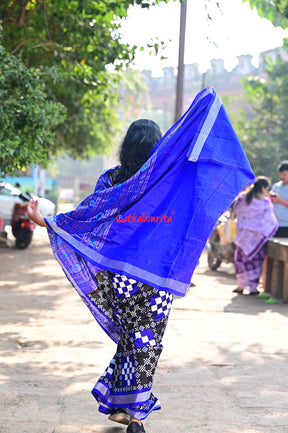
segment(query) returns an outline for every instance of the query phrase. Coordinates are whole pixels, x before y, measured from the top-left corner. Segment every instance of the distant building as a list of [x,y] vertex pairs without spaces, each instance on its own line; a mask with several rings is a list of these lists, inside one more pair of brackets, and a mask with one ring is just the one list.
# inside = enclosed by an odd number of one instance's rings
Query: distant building
[[[244,55],[238,56],[238,65],[231,71],[227,71],[224,66],[224,61],[220,59],[211,60],[211,68],[203,74],[199,73],[197,64],[193,64],[185,65],[184,78],[183,101],[183,112],[187,109],[195,96],[201,89],[211,84],[220,96],[230,95],[226,107],[234,111],[238,111],[246,105],[247,103],[244,97],[242,78],[254,75],[265,78],[265,59],[269,57],[275,60],[279,57],[288,60],[287,52],[280,47],[275,49],[266,51],[260,54],[258,67],[253,64],[253,57],[250,55]],[[159,123],[164,132],[173,124],[176,94],[177,69],[171,67],[163,68],[163,75],[159,77],[153,77],[152,72],[147,70],[142,72],[148,91],[148,102],[146,97],[143,103],[143,107],[149,106],[150,115]],[[145,109],[143,109],[141,115],[145,114]]]

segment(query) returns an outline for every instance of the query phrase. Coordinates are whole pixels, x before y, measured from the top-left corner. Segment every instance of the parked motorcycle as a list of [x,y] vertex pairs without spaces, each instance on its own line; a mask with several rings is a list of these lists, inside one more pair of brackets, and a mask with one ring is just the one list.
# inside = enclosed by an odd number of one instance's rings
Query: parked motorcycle
[[35,228],[35,224],[29,217],[27,211],[27,205],[31,197],[29,193],[22,193],[18,196],[23,200],[23,203],[16,203],[14,206],[11,220],[12,232],[16,240],[15,244],[17,249],[23,249],[27,248],[30,244],[32,240],[33,234]]
[[206,247],[208,251],[207,257],[208,265],[211,270],[217,270],[221,265],[223,261],[226,263],[234,263],[234,257],[235,245],[233,240],[235,233],[235,227],[232,215],[228,212],[220,217],[216,226],[207,242]]

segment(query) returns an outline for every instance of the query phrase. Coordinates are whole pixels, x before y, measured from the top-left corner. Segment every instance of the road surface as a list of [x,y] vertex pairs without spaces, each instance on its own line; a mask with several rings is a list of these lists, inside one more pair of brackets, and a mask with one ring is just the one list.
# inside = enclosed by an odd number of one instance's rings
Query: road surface
[[[196,286],[189,289],[188,295],[184,298],[175,298],[164,341],[164,350],[156,373],[153,390],[162,403],[162,410],[152,414],[145,422],[146,433],[288,433],[288,398],[286,381],[288,377],[288,304],[267,305],[261,300],[254,297],[237,295],[231,292],[236,283],[232,265],[222,265],[216,273],[208,269],[204,252],[193,279]],[[45,229],[37,228],[32,244],[28,249],[21,251],[14,248],[0,248],[0,304],[1,312],[0,381],[1,385],[0,410],[0,433],[125,433],[125,428],[110,421],[97,411],[97,405],[90,391],[114,354],[115,346],[99,327],[78,295],[70,285],[52,255]]]

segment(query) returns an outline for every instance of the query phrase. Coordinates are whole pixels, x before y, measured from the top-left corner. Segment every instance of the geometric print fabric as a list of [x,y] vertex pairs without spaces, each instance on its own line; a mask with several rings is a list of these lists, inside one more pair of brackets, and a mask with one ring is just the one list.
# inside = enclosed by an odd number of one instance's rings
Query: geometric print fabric
[[153,316],[156,320],[164,317],[168,315],[172,306],[173,296],[172,294],[165,291],[159,291],[159,296],[151,298],[151,309],[153,313]]
[[[161,342],[165,331],[172,302],[172,295],[159,290],[147,285],[127,278],[120,278],[118,274],[105,271],[101,271],[96,277],[98,285],[98,290],[88,294],[98,308],[103,311],[108,305],[110,316],[112,311],[120,329],[120,339],[118,343],[116,353],[109,365],[91,392],[99,404],[99,411],[108,414],[116,407],[126,408],[127,412],[131,415],[135,414],[138,419],[145,419],[154,407],[160,408],[158,400],[151,391],[155,370],[163,347]],[[146,396],[143,402],[142,394]],[[105,397],[103,393],[103,387],[105,391]]]
[[135,385],[136,383],[135,378],[134,359],[131,357],[127,356],[122,358],[122,375],[123,385],[128,387],[131,385]]
[[122,296],[128,297],[132,295],[138,291],[139,289],[139,284],[136,280],[126,277],[128,276],[117,274],[119,273],[110,273],[110,276],[112,280],[112,283],[118,297],[124,297]]

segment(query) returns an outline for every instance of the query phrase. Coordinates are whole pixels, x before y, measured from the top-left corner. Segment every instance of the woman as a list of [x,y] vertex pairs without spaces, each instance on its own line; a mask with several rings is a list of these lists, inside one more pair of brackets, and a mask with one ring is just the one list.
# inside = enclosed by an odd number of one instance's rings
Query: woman
[[162,340],[172,303],[173,294],[184,296],[190,283],[193,272],[215,222],[237,195],[254,177],[248,161],[220,100],[213,88],[209,87],[198,94],[185,114],[162,138],[159,127],[152,121],[141,119],[131,123],[120,149],[120,166],[102,173],[93,192],[73,211],[43,219],[35,202],[31,201],[28,207],[29,216],[39,225],[46,226],[55,258],[59,261],[66,275],[102,328],[117,345],[116,354],[91,392],[99,404],[99,412],[109,415],[109,419],[127,425],[127,433],[145,432],[142,422],[153,410],[160,409],[160,404],[151,391],[155,370],[162,348]]
[[[172,295],[164,293],[148,285],[120,274],[107,271],[100,271],[96,276],[99,290],[91,292],[90,297],[94,304],[104,311],[108,317],[110,313],[115,317],[121,332],[120,340],[117,346],[117,351],[109,365],[95,386],[92,392],[99,404],[99,411],[110,415],[108,419],[128,425],[127,433],[146,432],[141,421],[153,410],[161,408],[157,399],[151,392],[152,383],[155,370],[162,348],[161,341],[164,333],[172,303]],[[112,184],[116,185],[123,182],[132,176],[142,167],[156,143],[161,139],[161,132],[157,124],[150,120],[140,119],[131,124],[122,143],[119,156],[120,166],[109,173]],[[28,206],[29,217],[40,226],[48,227],[39,210],[37,202],[31,201]],[[168,308],[160,314],[153,308],[159,300],[165,300]],[[109,406],[109,402],[117,400],[118,395],[119,407]]]
[[236,245],[235,254],[235,268],[238,286],[233,292],[243,294],[244,290],[248,289],[250,295],[259,295],[257,288],[261,273],[265,252],[265,244],[268,238],[272,236],[276,232],[278,225],[277,220],[274,214],[272,204],[270,200],[267,196],[270,185],[269,178],[262,176],[258,176],[256,181],[250,188],[248,192],[240,194],[236,200],[233,207],[233,211],[236,218],[236,235],[234,241]]

